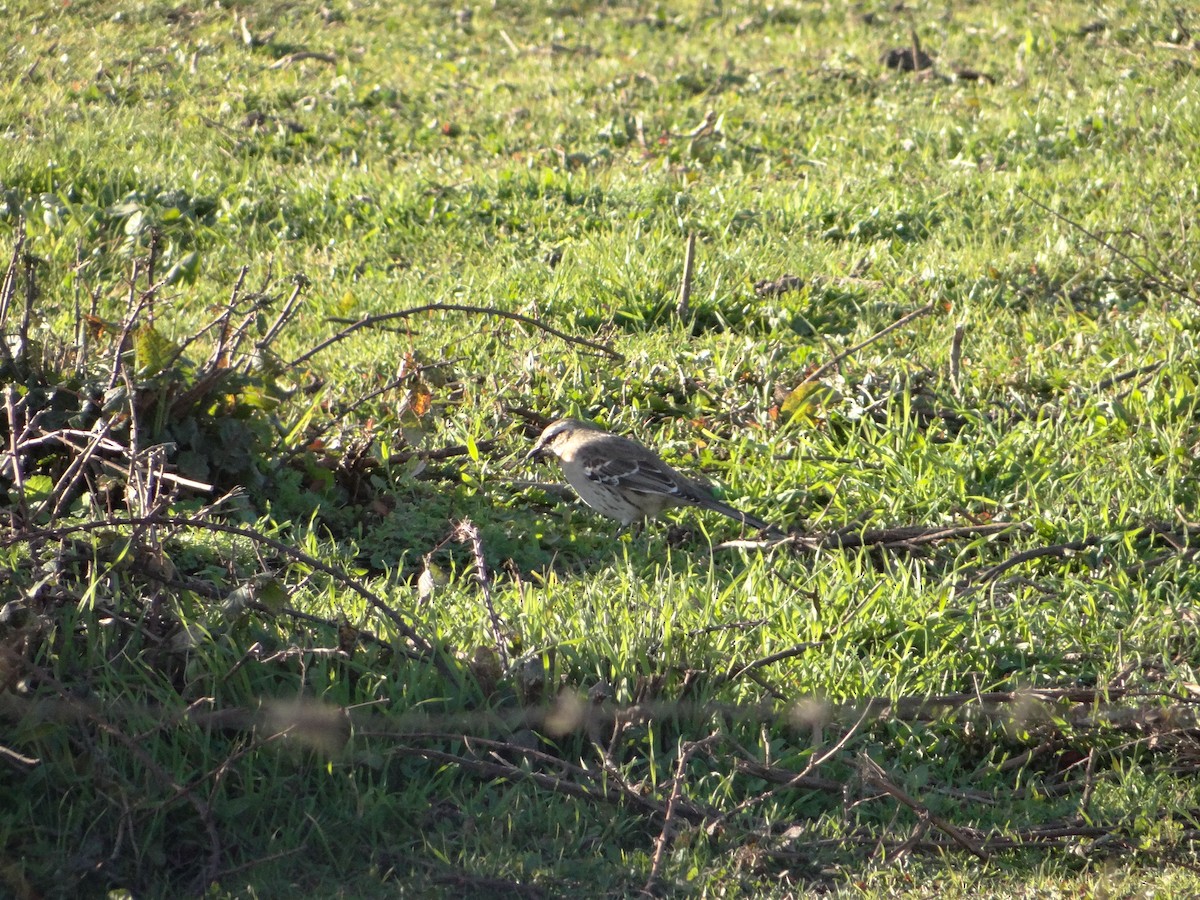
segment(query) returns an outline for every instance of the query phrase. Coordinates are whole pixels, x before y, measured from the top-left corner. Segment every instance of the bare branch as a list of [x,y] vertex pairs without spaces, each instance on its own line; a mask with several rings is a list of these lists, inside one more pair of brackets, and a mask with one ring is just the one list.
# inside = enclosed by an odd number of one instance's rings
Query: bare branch
[[1134,267],[1153,283],[1195,304],[1199,300],[1191,289],[1179,285],[1170,280],[1170,273],[1164,273],[1161,269],[1156,271],[1148,267],[1129,254],[1072,219],[1049,206],[1018,187],[1017,191],[1036,206],[1077,230]]
[[239,536],[268,547],[286,557],[323,573],[351,590],[391,621],[401,635],[408,639],[415,649],[415,658],[430,660],[455,683],[460,682],[461,676],[450,664],[443,653],[419,635],[409,623],[377,595],[340,570],[300,550],[291,544],[273,538],[254,530],[204,519],[157,515],[140,517],[116,517],[73,525],[22,532],[0,536],[0,546],[5,547],[36,540],[57,539],[76,533],[84,533],[116,527],[143,527],[155,525],[197,529]]

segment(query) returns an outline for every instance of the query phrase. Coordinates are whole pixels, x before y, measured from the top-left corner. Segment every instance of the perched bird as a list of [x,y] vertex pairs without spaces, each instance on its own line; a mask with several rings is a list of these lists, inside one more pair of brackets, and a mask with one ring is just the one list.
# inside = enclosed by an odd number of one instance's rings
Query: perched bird
[[652,451],[631,439],[611,433],[583,421],[568,418],[557,420],[544,429],[536,443],[525,457],[526,462],[549,453],[559,460],[566,479],[588,506],[626,526],[655,517],[668,508],[687,505],[713,510],[757,530],[782,536],[783,532],[766,522],[742,512],[718,500],[707,485],[682,475],[664,462]]

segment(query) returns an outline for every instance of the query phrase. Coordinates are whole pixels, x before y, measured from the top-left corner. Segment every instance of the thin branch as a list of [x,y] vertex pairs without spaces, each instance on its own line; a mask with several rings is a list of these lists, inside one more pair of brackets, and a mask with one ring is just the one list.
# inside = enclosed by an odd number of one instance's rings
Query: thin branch
[[913,549],[917,547],[949,540],[983,537],[1014,531],[1024,532],[1030,530],[1028,523],[989,523],[977,525],[957,526],[900,526],[884,529],[844,529],[824,534],[806,534],[794,532],[784,539],[750,540],[731,540],[714,546],[713,550],[768,548],[788,545],[797,551],[814,552],[829,550],[844,550],[876,546],[888,549]]
[[240,269],[228,301],[217,320],[217,336],[212,352],[204,370],[210,373],[225,367],[227,356],[227,347],[230,336],[230,325],[243,286],[248,273],[249,267],[244,264]]
[[[625,805],[639,796],[634,793],[625,793],[610,786],[603,780],[595,781],[589,786],[558,776],[536,771],[530,771],[508,763],[496,760],[486,761],[430,748],[399,745],[391,748],[391,752],[403,756],[417,756],[433,762],[452,765],[488,780],[499,779],[515,782],[529,781],[549,791],[586,800],[599,800],[615,805]],[[653,812],[660,812],[657,805],[642,797],[643,802],[634,804],[643,808],[648,805]],[[517,750],[522,749],[517,744],[505,744],[508,749]],[[680,815],[685,814],[681,808]]]
[[277,316],[275,320],[267,329],[265,334],[257,341],[256,346],[262,348],[270,346],[284,326],[290,321],[295,314],[303,290],[310,285],[309,279],[301,274],[294,276],[294,285],[292,293]]
[[4,745],[0,745],[0,758],[8,762],[15,767],[23,771],[37,766],[42,763],[42,759],[26,756]]
[[997,564],[985,570],[976,577],[972,590],[977,590],[984,585],[997,579],[1005,572],[1025,562],[1035,559],[1047,557],[1064,557],[1082,551],[1098,544],[1101,540],[1098,536],[1085,539],[1032,548],[1017,553]]
[[34,518],[39,519],[50,509],[51,520],[57,518],[66,507],[69,499],[79,481],[84,477],[86,467],[96,452],[110,442],[108,437],[112,420],[107,417],[96,423],[98,427],[91,436],[87,445],[81,449],[67,441],[63,441],[64,445],[71,446],[78,451],[78,455],[72,460],[38,510]]
[[212,884],[220,867],[222,856],[221,841],[211,806],[193,792],[191,788],[180,783],[148,752],[136,736],[131,736],[87,705],[73,698],[69,690],[55,678],[49,670],[39,667],[38,674],[39,679],[52,686],[62,700],[72,709],[74,714],[90,722],[99,730],[123,746],[140,764],[148,772],[173,791],[173,796],[167,799],[164,806],[182,797],[194,808],[204,828],[209,844],[207,859],[198,876],[199,894]]
[[1107,377],[1098,382],[1097,388],[1101,390],[1105,390],[1130,379],[1153,373],[1159,370],[1165,365],[1165,360],[1143,366],[1112,376]]
[[25,284],[24,301],[21,319],[19,323],[17,346],[19,354],[23,355],[29,352],[29,331],[38,294],[35,270],[37,259],[32,253],[27,252],[23,255]]
[[799,656],[824,645],[825,641],[812,641],[802,643],[786,649],[755,660],[735,668],[731,667],[726,674],[716,679],[716,684],[722,684],[728,681],[732,681],[755,670],[781,661]]
[[[353,321],[344,329],[289,362],[289,367],[300,365],[329,347],[345,339],[362,328],[376,326],[387,321],[403,319],[426,312],[441,311],[462,312],[502,318],[528,325],[555,336],[569,344],[584,346],[617,361],[623,360],[623,356],[605,345],[566,333],[529,316],[492,308],[461,304],[433,303],[395,312],[369,316]],[[350,320],[332,317],[333,323],[343,323]]]
[[[19,265],[24,255],[24,245],[26,237],[26,220],[22,216],[18,219],[11,257],[6,270],[0,292],[0,334],[7,332],[8,321],[13,299],[15,296]],[[6,367],[15,369],[15,359],[7,340],[0,340],[0,359]],[[17,349],[18,354],[23,356],[27,351],[26,347],[20,345]]]
[[288,54],[278,59],[266,68],[270,70],[284,68],[298,62],[306,60],[314,60],[333,65],[337,64],[338,58],[334,54],[307,50],[300,50]]
[[1070,218],[1049,206],[1018,187],[1017,191],[1036,206],[1079,231],[1091,239],[1131,265],[1154,283],[1191,302],[1197,302],[1197,297],[1188,289],[1165,280],[1162,270],[1156,271],[1151,269],[1132,256]]
[[[26,406],[24,398],[14,403],[18,390],[11,384],[3,388],[5,407],[9,429],[9,448],[8,455],[11,472],[4,472],[4,468],[0,466],[0,474],[6,474],[11,478],[16,498],[16,517],[23,524],[28,524],[30,520],[20,448],[18,443],[24,430],[19,424],[18,407],[24,412]],[[0,344],[6,343],[0,334]],[[14,524],[10,519],[10,526]]]
[[[783,791],[800,787],[815,787],[819,789],[830,789],[821,781],[814,779],[813,772],[844,750],[854,736],[860,732],[877,707],[873,701],[866,706],[859,717],[833,746],[809,760],[804,769],[797,773],[783,773],[775,767],[761,767],[772,772],[780,772],[779,776],[765,779],[776,781],[775,786],[745,799],[716,819],[710,829],[727,821],[745,810],[762,804],[767,800]],[[844,790],[844,785],[838,782],[836,790]],[[762,766],[755,761],[753,765]]]
[[924,306],[912,311],[863,341],[846,349],[815,369],[801,381],[797,388],[813,383],[823,375],[848,357],[916,319],[933,312],[936,306],[933,301]]
[[677,759],[675,771],[671,784],[671,790],[660,833],[656,839],[651,868],[648,878],[641,892],[648,896],[653,896],[665,857],[666,850],[675,832],[675,821],[681,802],[687,764],[697,752],[708,747],[720,738],[720,732],[714,732],[700,741],[685,742],[682,746]]
[[965,326],[960,323],[956,325],[952,336],[949,356],[950,378],[953,389],[958,395],[961,385],[961,370],[962,348],[965,332]]

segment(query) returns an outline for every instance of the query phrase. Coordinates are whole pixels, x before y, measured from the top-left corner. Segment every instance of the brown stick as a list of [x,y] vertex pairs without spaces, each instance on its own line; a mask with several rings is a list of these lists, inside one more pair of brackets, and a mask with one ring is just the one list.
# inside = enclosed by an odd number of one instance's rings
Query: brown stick
[[678,758],[661,830],[656,839],[650,874],[640,893],[649,896],[654,896],[666,850],[675,831],[675,820],[682,796],[686,766],[696,752],[709,746],[720,738],[720,732],[713,732],[707,737],[699,741],[683,743]]
[[695,232],[689,232],[687,240],[684,261],[684,267],[679,297],[676,312],[677,316],[682,319],[687,318],[690,313],[690,298],[693,275],[696,238]]

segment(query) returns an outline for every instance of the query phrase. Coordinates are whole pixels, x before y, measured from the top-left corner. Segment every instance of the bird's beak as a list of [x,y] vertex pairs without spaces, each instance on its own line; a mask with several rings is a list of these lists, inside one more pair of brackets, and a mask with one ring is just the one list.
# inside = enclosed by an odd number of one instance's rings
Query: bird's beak
[[522,458],[522,462],[526,463],[539,458],[545,453],[545,442],[539,439],[526,455]]

